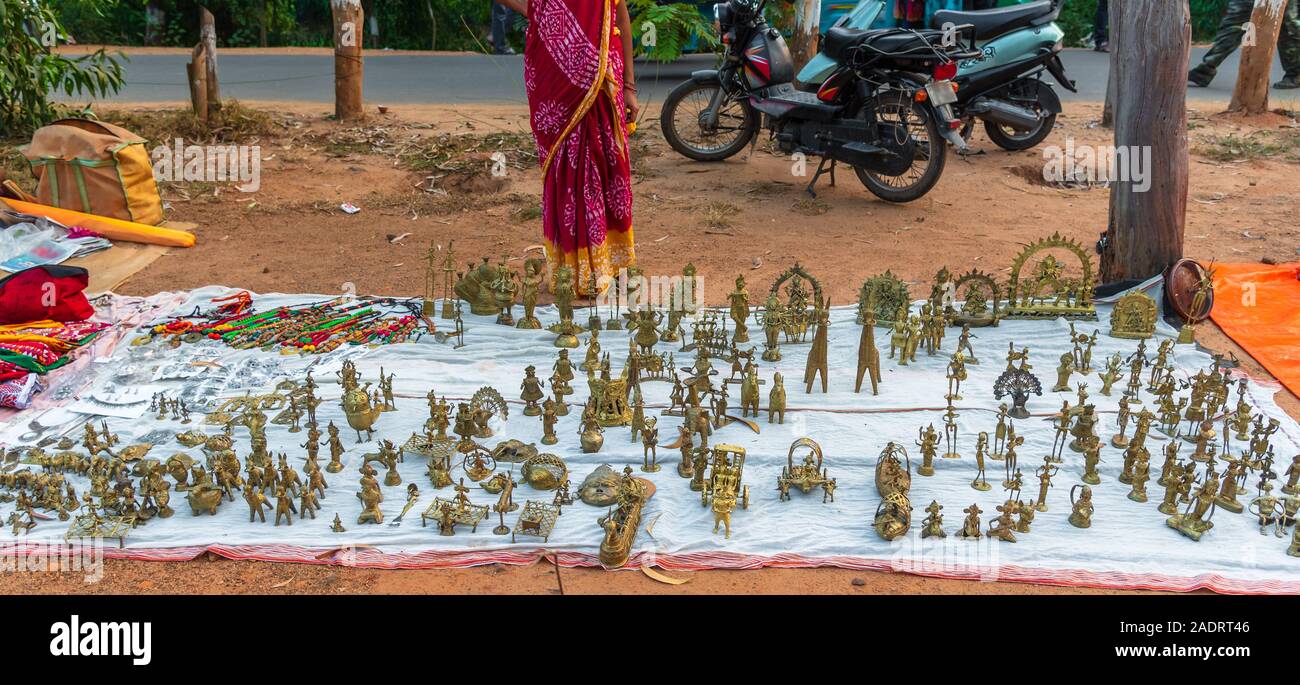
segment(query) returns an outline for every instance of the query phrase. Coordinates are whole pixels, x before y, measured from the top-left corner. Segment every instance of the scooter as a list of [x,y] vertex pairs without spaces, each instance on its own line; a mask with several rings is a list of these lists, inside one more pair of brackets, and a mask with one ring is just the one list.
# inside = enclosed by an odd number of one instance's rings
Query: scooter
[[662,133],[674,151],[697,161],[722,161],[750,145],[762,127],[768,129],[783,153],[818,156],[822,159],[807,188],[811,195],[818,179],[829,172],[833,186],[835,162],[849,165],[868,191],[889,202],[909,202],[926,194],[940,178],[947,156],[943,133],[962,127],[951,106],[958,98],[952,82],[959,61],[979,56],[971,27],[962,28],[966,41],[943,45],[944,31],[899,29],[859,30],[843,27],[830,29],[821,47],[836,65],[815,94],[794,89],[794,64],[781,33],[768,25],[762,12],[767,0],[732,0],[714,5],[724,52],[720,69],[696,71],[666,97],[660,119]]
[[[1013,151],[1033,148],[1049,135],[1062,108],[1060,100],[1049,84],[1042,79],[1042,72],[1047,71],[1059,84],[1072,92],[1077,92],[1074,82],[1067,77],[1059,56],[1064,34],[1055,22],[1066,0],[1040,0],[1013,6],[974,11],[941,10],[934,13],[930,26],[952,34],[958,26],[972,25],[981,55],[961,61],[954,81],[958,88],[958,99],[953,108],[964,123],[959,135],[944,136],[960,151],[965,151],[976,119],[983,120],[988,137],[1001,148]],[[850,12],[839,19],[833,28],[869,28],[888,10],[886,0],[861,0]],[[798,88],[815,92],[838,67],[837,61],[822,52],[808,62],[797,76]]]

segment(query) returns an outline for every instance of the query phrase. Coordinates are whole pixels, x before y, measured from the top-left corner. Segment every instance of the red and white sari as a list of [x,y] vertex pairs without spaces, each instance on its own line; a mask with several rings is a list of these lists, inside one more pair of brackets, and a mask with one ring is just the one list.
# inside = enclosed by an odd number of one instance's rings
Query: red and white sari
[[623,57],[615,16],[616,0],[530,0],[524,74],[533,131],[544,176],[541,206],[548,264],[553,275],[560,265],[567,265],[575,275],[575,288],[587,295],[594,276],[610,275],[635,263],[632,227],[630,168],[623,111]]

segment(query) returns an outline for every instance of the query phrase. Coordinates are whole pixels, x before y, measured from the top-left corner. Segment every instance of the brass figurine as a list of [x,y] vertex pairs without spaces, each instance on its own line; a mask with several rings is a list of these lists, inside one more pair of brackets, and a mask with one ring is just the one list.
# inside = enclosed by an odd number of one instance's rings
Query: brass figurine
[[1107,359],[1105,373],[1099,374],[1103,383],[1100,391],[1102,395],[1110,397],[1112,387],[1115,382],[1123,377],[1120,367],[1123,362],[1122,355],[1117,352]]
[[538,416],[543,412],[537,402],[545,397],[542,388],[542,381],[536,377],[536,368],[532,365],[528,365],[525,370],[525,377],[521,385],[521,398],[525,403],[523,414],[527,416]]
[[911,484],[910,461],[905,448],[890,441],[880,454],[875,467],[875,485],[881,500],[875,512],[873,524],[878,536],[887,541],[892,541],[906,534],[910,527],[911,508],[910,501],[910,488]]
[[[1004,318],[1018,319],[1057,318],[1096,320],[1096,310],[1091,298],[1095,277],[1089,251],[1073,240],[1056,233],[1029,245],[1013,260],[1009,286],[1007,308]],[[1074,275],[1067,273],[1067,264],[1056,257],[1051,251],[1064,252],[1079,263]],[[1030,266],[1031,260],[1041,257]]]
[[558,335],[553,345],[562,348],[575,348],[580,345],[576,334],[583,331],[574,321],[572,303],[575,296],[573,285],[573,274],[571,268],[566,265],[562,265],[555,270],[553,277],[553,291],[560,318],[559,322],[549,329]]
[[735,290],[729,295],[730,307],[730,316],[735,325],[732,342],[738,344],[749,342],[748,328],[746,322],[749,315],[749,297],[746,287],[744,275],[737,275],[735,282]]
[[542,444],[549,445],[553,445],[557,443],[558,439],[555,432],[555,426],[558,419],[555,410],[555,404],[554,400],[548,398],[543,403],[542,418],[544,434],[541,440]]
[[780,342],[779,337],[787,325],[788,319],[785,308],[780,302],[776,294],[772,293],[768,297],[762,311],[756,315],[756,319],[763,327],[765,339],[765,348],[761,358],[765,361],[780,361],[782,357],[779,346]]
[[952,288],[953,292],[964,296],[963,305],[952,314],[951,319],[953,323],[962,325],[965,330],[970,326],[996,326],[1003,314],[1002,289],[991,275],[977,269],[973,269],[955,280]]
[[[1070,524],[1078,528],[1090,528],[1094,507],[1092,500],[1092,489],[1087,485],[1075,485],[1071,490],[1070,497],[1072,505],[1072,512],[1068,519]],[[1076,491],[1080,494],[1076,499],[1075,495]]]
[[[831,479],[823,465],[824,458],[821,446],[810,438],[802,437],[793,442],[788,450],[787,463],[778,479],[778,490],[781,494],[780,501],[790,500],[789,491],[792,486],[806,494],[816,487],[823,488],[823,503],[834,500],[835,479]],[[794,454],[800,447],[808,450],[798,465],[794,460]]]
[[958,537],[969,539],[977,539],[982,537],[980,515],[982,511],[977,504],[973,504],[962,512],[966,514],[961,531],[958,533]]
[[[1014,344],[1010,344],[1007,359],[1008,363],[1007,368],[994,383],[994,399],[1001,399],[1007,396],[1011,396],[1013,405],[1007,414],[1014,418],[1024,419],[1031,416],[1025,406],[1030,394],[1043,395],[1040,380],[1029,371],[1032,367],[1028,363],[1028,349],[1018,352],[1014,348]],[[1020,362],[1019,366],[1014,366],[1016,361]]]
[[596,522],[604,531],[599,556],[602,564],[608,568],[617,568],[625,563],[631,551],[640,523],[641,509],[651,493],[647,481],[633,477],[631,468],[626,466],[623,476],[619,479],[616,497],[617,507]]
[[1207,470],[1203,481],[1192,497],[1190,503],[1183,513],[1171,516],[1167,521],[1167,525],[1193,540],[1197,541],[1213,527],[1212,517],[1216,507],[1215,503],[1219,487],[1219,476],[1212,470]]
[[859,291],[857,323],[862,324],[867,321],[869,312],[871,312],[880,325],[891,326],[895,323],[894,318],[900,308],[905,309],[911,301],[907,285],[889,271],[882,274],[868,278]]
[[767,411],[768,415],[768,423],[772,423],[774,419],[778,424],[784,424],[784,418],[786,407],[786,397],[785,390],[783,386],[783,376],[778,371],[773,378],[773,387],[769,393],[769,402]]
[[1212,264],[1209,268],[1200,269],[1203,277],[1197,282],[1195,292],[1191,303],[1187,311],[1188,315],[1184,325],[1180,330],[1177,340],[1177,344],[1195,344],[1195,318],[1207,316],[1209,312],[1207,305],[1212,306],[1214,268]]
[[827,370],[829,314],[828,301],[819,295],[811,319],[815,327],[812,349],[808,353],[804,379],[806,386],[806,393],[811,393],[815,379],[820,376],[822,392],[827,393]]
[[1074,370],[1074,355],[1068,352],[1061,355],[1059,364],[1057,370],[1057,379],[1056,384],[1051,390],[1054,392],[1069,391],[1071,389],[1070,382],[1070,377]]
[[597,412],[593,398],[585,405],[579,432],[581,448],[584,453],[594,453],[599,451],[603,444],[603,430],[597,418]]
[[1154,336],[1157,316],[1157,305],[1153,298],[1140,290],[1133,290],[1121,297],[1116,303],[1111,313],[1109,335],[1116,338],[1133,339],[1144,339]]
[[540,329],[542,326],[535,313],[539,293],[542,286],[543,277],[541,272],[545,261],[540,258],[530,258],[525,260],[522,288],[522,302],[524,309],[524,316],[517,321],[516,327],[522,329]]
[[937,455],[938,445],[938,435],[931,423],[927,428],[918,429],[918,439],[915,443],[920,450],[923,460],[922,464],[917,470],[918,475],[925,476],[934,476],[934,460]]
[[657,419],[653,417],[648,417],[642,430],[643,458],[642,472],[658,472],[661,468],[657,461],[657,447],[659,431],[657,427]]
[[544,543],[549,541],[549,536],[560,513],[560,506],[532,500],[527,500],[511,534],[511,541],[515,543],[517,535],[529,535],[543,538]]
[[988,446],[988,432],[980,432],[977,439],[976,454],[977,473],[971,483],[971,487],[979,491],[988,491],[991,487],[987,481],[985,471],[985,459]]
[[1049,488],[1053,486],[1051,480],[1058,472],[1059,468],[1053,464],[1050,458],[1044,458],[1044,464],[1036,470],[1040,483],[1039,495],[1037,499],[1036,509],[1040,512],[1045,512],[1049,510],[1046,501]]
[[864,375],[869,374],[873,395],[878,395],[878,386],[881,380],[880,361],[879,351],[876,346],[874,334],[874,330],[876,323],[876,313],[874,307],[869,307],[866,312],[866,318],[863,323],[859,342],[857,370],[854,393],[860,392]]
[[945,538],[946,534],[942,529],[943,515],[940,513],[943,508],[936,500],[932,500],[931,504],[927,506],[925,510],[928,515],[922,520],[922,538],[933,537]]
[[995,507],[999,515],[990,521],[987,533],[990,538],[994,538],[1013,543],[1017,542],[1015,535],[1016,528],[1014,516],[1020,511],[1020,503],[1009,499],[1003,504]]

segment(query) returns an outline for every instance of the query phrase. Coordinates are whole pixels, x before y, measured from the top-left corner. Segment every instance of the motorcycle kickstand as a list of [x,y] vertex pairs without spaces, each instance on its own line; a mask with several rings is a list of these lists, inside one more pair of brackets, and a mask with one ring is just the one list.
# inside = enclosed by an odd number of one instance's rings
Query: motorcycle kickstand
[[817,170],[807,186],[805,191],[814,199],[818,196],[814,190],[815,184],[822,175],[829,173],[831,180],[830,187],[835,187],[835,160],[827,158],[822,158]]

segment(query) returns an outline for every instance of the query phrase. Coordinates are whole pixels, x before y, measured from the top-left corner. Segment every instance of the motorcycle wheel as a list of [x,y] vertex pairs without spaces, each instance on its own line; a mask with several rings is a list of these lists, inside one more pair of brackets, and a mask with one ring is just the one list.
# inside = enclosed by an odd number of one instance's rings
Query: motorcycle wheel
[[1034,99],[1034,103],[1030,108],[1034,110],[1042,117],[1037,127],[1027,131],[1021,131],[987,121],[983,124],[987,135],[998,146],[1009,151],[1021,151],[1035,147],[1047,137],[1053,129],[1057,114],[1045,114],[1042,104],[1031,92],[1024,92],[1022,87],[1022,94]]
[[941,176],[946,162],[946,142],[941,136],[933,114],[928,107],[914,102],[904,92],[894,92],[882,98],[878,105],[877,116],[880,121],[904,125],[915,146],[915,155],[911,166],[904,173],[892,176],[859,167],[853,167],[858,179],[871,193],[888,202],[903,203],[918,199],[930,191]]
[[718,83],[703,83],[691,80],[678,85],[667,96],[661,111],[660,123],[665,139],[675,151],[693,160],[706,162],[721,161],[735,155],[746,147],[755,134],[756,112],[744,101],[734,101],[726,104],[718,114],[718,124],[712,131],[705,130],[702,119],[714,95],[720,87]]

